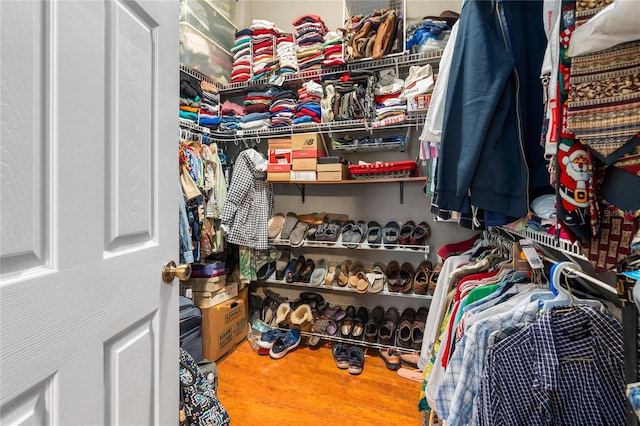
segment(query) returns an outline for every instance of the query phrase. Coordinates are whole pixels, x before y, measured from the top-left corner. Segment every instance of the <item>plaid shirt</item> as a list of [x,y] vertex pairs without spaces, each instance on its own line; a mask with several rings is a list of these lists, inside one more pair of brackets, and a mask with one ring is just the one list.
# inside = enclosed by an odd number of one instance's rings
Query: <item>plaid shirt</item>
[[481,384],[482,388],[481,413],[476,424],[493,426],[525,424],[533,426],[540,425],[626,425],[625,412],[624,362],[622,328],[618,320],[589,306],[581,306],[568,312],[555,314],[553,310],[546,313],[536,322],[512,336],[496,344],[489,353]]
[[273,197],[270,184],[266,180],[266,171],[259,170],[262,164],[255,161],[264,161],[254,149],[249,149],[240,153],[235,163],[232,177],[223,210],[222,219],[222,225],[228,228],[227,242],[260,250],[268,250],[268,223]]
[[463,337],[457,345],[455,351],[448,364],[443,382],[439,387],[435,398],[436,410],[439,416],[446,421],[447,426],[459,426],[469,424],[472,420],[474,399],[479,391],[489,336],[493,332],[524,321],[533,321],[539,313],[539,307],[537,301],[521,304],[513,310],[486,318],[475,323],[466,330]]

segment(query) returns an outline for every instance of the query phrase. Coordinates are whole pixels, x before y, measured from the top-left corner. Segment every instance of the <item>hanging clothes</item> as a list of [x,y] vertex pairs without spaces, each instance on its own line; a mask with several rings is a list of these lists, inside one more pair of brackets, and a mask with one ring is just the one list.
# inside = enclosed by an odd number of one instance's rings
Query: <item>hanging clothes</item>
[[268,247],[268,237],[267,232],[273,198],[271,186],[266,180],[266,170],[267,162],[255,149],[247,149],[239,154],[236,160],[232,177],[222,215],[222,225],[227,233],[226,241],[239,245],[265,251]]

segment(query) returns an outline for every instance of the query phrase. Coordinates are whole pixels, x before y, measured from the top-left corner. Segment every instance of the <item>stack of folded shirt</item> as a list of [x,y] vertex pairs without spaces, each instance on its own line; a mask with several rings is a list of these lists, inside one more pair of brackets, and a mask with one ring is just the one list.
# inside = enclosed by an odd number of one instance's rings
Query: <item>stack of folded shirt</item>
[[343,46],[343,37],[335,31],[328,31],[324,37],[323,47],[325,59],[321,62],[323,66],[328,67],[344,65]]
[[180,105],[179,114],[180,118],[192,121],[196,123],[198,122],[198,112],[199,112],[203,95],[199,80],[182,71],[180,73]]
[[395,124],[403,121],[407,118],[405,114],[407,107],[405,101],[401,100],[400,96],[404,87],[404,81],[396,77],[395,69],[386,69],[380,71],[378,81],[374,88],[374,99],[376,103],[376,122],[373,123],[374,126],[383,126],[389,124]]
[[276,49],[279,62],[279,67],[276,72],[278,74],[294,73],[298,71],[298,65],[296,53],[296,49],[293,37],[291,34],[282,34],[277,40],[277,47]]
[[281,32],[273,23],[269,21],[256,19],[252,21],[251,28],[253,32],[252,43],[253,41],[253,80],[268,77],[274,71],[274,67],[278,61],[275,55],[275,42]]
[[316,15],[308,14],[295,20],[293,24],[296,30],[296,45],[298,64],[300,71],[307,70],[318,69],[325,58],[323,52],[323,47],[324,37],[328,31],[327,27],[320,17]]
[[252,85],[247,88],[247,93],[245,94],[244,103],[245,111],[248,113],[240,119],[240,128],[245,129],[252,129],[265,128],[271,126],[271,115],[269,111],[270,106],[274,97],[272,89],[267,89],[267,87],[263,85]]
[[270,107],[271,121],[271,127],[285,127],[292,126],[295,117],[297,105],[298,97],[297,93],[287,88],[279,88],[277,89],[273,88],[274,92],[272,103]]
[[215,86],[205,81],[201,81],[201,85],[203,96],[199,112],[199,120],[198,125],[214,129],[217,128],[220,122],[220,109],[218,91]]
[[323,94],[322,86],[314,81],[308,81],[298,90],[299,100],[297,106],[297,110],[293,124],[298,125],[308,123],[321,123],[322,114],[320,105]]
[[243,29],[235,33],[235,42],[234,46],[231,50],[234,56],[234,61],[231,76],[231,82],[237,82],[248,81],[252,75],[252,54],[251,41],[253,33],[250,29]]
[[219,128],[219,130],[236,130],[240,129],[240,118],[246,115],[245,109],[241,106],[228,100],[226,100],[221,106],[220,110],[221,114]]

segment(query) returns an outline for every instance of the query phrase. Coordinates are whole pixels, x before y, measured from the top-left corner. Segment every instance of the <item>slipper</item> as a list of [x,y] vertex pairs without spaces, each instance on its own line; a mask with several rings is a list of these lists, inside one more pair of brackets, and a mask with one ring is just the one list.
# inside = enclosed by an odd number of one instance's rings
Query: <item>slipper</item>
[[373,267],[372,271],[366,274],[367,280],[369,283],[368,292],[373,293],[379,293],[384,289],[384,285],[386,280],[385,272],[385,266],[377,261]]
[[303,245],[305,236],[307,235],[307,229],[309,225],[306,222],[298,221],[295,226],[291,232],[289,236],[289,242],[290,246],[295,247],[299,247]]
[[368,226],[366,222],[362,221],[358,221],[356,225],[358,230],[360,234],[360,238],[358,242],[361,243],[365,241],[368,231]]
[[379,223],[374,221],[370,221],[367,226],[368,230],[366,240],[370,247],[375,248],[379,247],[382,240],[382,229]]
[[260,267],[256,273],[256,276],[259,281],[264,281],[269,279],[274,272],[276,268],[276,262],[269,262]]
[[310,283],[314,285],[320,285],[324,282],[327,271],[327,263],[325,259],[321,259],[316,262],[315,268],[310,278]]
[[431,235],[431,231],[430,227],[426,221],[422,221],[415,227],[409,238],[409,245],[414,246],[423,246],[428,239],[429,239]]
[[315,262],[311,259],[307,259],[304,263],[304,264],[300,272],[300,280],[298,281],[305,283],[309,283],[313,272],[315,269]]
[[342,262],[340,266],[340,270],[338,274],[337,282],[338,286],[343,287],[347,285],[349,276],[349,268],[351,264],[351,260],[347,259]]
[[277,213],[269,219],[268,224],[268,239],[276,239],[281,232],[284,224],[285,218],[284,213]]
[[297,267],[298,261],[297,259],[291,259],[284,272],[284,277],[287,283],[292,283],[294,282],[295,272]]
[[386,224],[382,230],[382,242],[386,248],[392,248],[398,244],[398,239],[400,234],[400,230],[399,226],[396,221],[391,221]]
[[328,286],[332,286],[337,277],[338,265],[334,264],[332,264],[328,266],[327,272],[325,276],[325,285]]
[[432,296],[434,294],[436,287],[439,275],[440,275],[443,265],[441,263],[437,263],[433,268],[429,277],[428,294]]
[[[359,289],[363,287],[365,292],[368,286],[368,282],[367,282],[363,264],[361,261],[356,261],[350,264],[349,270],[349,274],[348,283],[350,288]],[[362,281],[366,284],[361,284]]]
[[415,272],[413,267],[409,262],[404,262],[400,268],[400,274],[399,291],[403,293],[410,293],[412,289],[413,285],[413,279]]
[[[319,334],[333,336],[337,331],[337,326],[333,320],[329,319],[317,319],[312,326],[311,332]],[[318,344],[321,339],[321,336],[315,335],[310,337],[309,341],[309,345],[314,346]]]
[[411,220],[402,225],[400,229],[400,233],[398,239],[398,244],[403,245],[408,245],[411,235],[413,232],[415,228],[415,222]]
[[424,379],[424,374],[421,370],[415,369],[415,370],[402,367],[400,367],[397,371],[398,375],[401,377],[414,381],[422,383]]
[[321,311],[321,315],[322,315],[327,318],[337,322],[340,321],[345,318],[346,314],[346,313],[341,307],[337,306],[331,307],[327,304],[323,310]]
[[342,226],[339,221],[333,220],[326,226],[323,238],[324,241],[329,241],[333,242],[337,241],[341,233]]
[[354,238],[353,234],[354,230],[355,224],[353,221],[349,221],[342,227],[341,232],[342,238],[342,242],[345,246],[349,247],[349,243],[351,243]]
[[431,261],[425,260],[419,264],[416,270],[414,278],[414,294],[427,294],[429,283],[429,278],[431,271],[433,267]]
[[285,275],[285,270],[290,261],[291,254],[288,249],[284,249],[280,257],[276,262],[276,280],[283,280]]
[[308,225],[305,238],[308,241],[312,241],[316,240],[316,234],[319,226],[323,226],[321,225]]
[[280,239],[289,239],[291,233],[298,221],[298,218],[296,214],[292,212],[288,212],[286,216],[283,225],[280,235]]

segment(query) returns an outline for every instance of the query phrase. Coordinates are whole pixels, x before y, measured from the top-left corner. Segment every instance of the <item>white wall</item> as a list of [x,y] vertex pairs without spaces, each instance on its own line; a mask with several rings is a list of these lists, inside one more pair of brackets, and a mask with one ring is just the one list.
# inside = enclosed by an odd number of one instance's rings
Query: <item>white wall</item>
[[[293,31],[292,23],[296,17],[309,13],[319,15],[331,30],[342,27],[343,23],[342,9],[343,1],[339,0],[239,0],[236,6],[236,16],[235,23],[240,28],[249,28],[252,19],[264,19],[273,22],[281,29],[287,31]],[[462,0],[406,0],[407,6],[407,23],[415,22],[428,15],[438,15],[445,10],[460,11]]]

